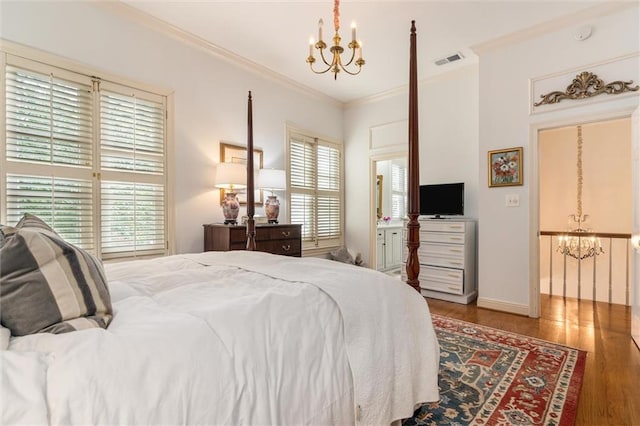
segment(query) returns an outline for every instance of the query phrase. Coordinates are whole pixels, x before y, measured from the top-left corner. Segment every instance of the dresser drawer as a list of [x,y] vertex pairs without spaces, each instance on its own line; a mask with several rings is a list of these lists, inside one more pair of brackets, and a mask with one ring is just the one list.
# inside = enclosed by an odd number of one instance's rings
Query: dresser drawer
[[240,244],[243,249],[246,245],[246,238],[247,240],[246,232],[246,228],[242,227],[229,227],[229,240],[232,245]]
[[420,231],[420,241],[423,242],[450,243],[453,244],[464,244],[465,238],[463,233],[447,232]]
[[299,239],[290,239],[286,240],[282,239],[278,240],[258,241],[256,243],[256,247],[258,251],[269,252],[275,254],[293,256],[301,256],[301,243]]
[[420,246],[418,250],[419,259],[421,264],[440,266],[452,268],[464,268],[464,249],[461,245],[445,244],[425,243]]
[[256,227],[256,241],[284,240],[287,239],[300,239],[300,234],[301,230],[300,226],[280,226],[276,227],[265,226],[261,227]]
[[460,295],[464,293],[464,275],[463,270],[444,268],[425,267],[423,266],[419,277],[420,283],[420,287],[424,289],[439,291],[454,294],[458,294]]
[[466,229],[466,222],[451,221],[444,219],[442,220],[420,221],[420,231],[444,232],[464,233]]

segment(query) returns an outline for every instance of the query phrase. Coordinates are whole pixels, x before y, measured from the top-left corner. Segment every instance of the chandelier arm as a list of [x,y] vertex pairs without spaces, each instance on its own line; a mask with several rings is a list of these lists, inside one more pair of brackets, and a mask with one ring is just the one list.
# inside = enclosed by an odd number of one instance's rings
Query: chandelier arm
[[326,59],[324,55],[324,49],[318,49],[320,50],[320,54],[321,58],[325,65],[329,66],[330,68],[333,64],[334,63],[329,63]]
[[353,72],[350,71],[343,66],[341,66],[342,71],[343,71],[350,75],[356,75],[360,73],[362,69],[361,65],[360,67],[359,65],[357,71]]
[[[340,64],[344,67],[343,68],[348,66],[354,61],[356,54],[356,48],[354,47],[352,47],[352,54],[350,60],[345,64]],[[351,46],[351,42],[350,45],[348,46]]]
[[313,65],[314,64],[310,64],[310,68],[313,73],[318,74],[323,74],[329,71],[332,67],[330,64],[326,69],[322,71],[318,71],[314,70]]

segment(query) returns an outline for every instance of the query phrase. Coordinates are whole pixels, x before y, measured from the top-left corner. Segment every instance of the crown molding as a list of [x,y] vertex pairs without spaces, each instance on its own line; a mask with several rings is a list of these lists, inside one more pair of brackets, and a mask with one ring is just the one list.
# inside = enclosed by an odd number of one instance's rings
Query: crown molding
[[471,50],[479,55],[512,45],[540,35],[556,31],[582,23],[589,20],[598,18],[632,8],[637,8],[639,4],[635,1],[619,1],[617,2],[607,2],[581,11],[574,14],[565,16],[555,19],[514,32],[505,36],[471,46]]
[[139,10],[118,0],[88,2],[93,6],[123,18],[199,49],[205,52],[234,65],[293,89],[303,94],[331,104],[338,107],[343,107],[344,103],[308,86],[299,83],[281,74],[197,36]]
[[[383,92],[344,103],[344,109],[346,109],[373,103],[398,96],[408,94],[408,84],[406,84]],[[474,70],[477,71],[479,63],[477,59],[449,71],[443,72],[424,78],[418,82],[418,87],[420,88],[426,85],[441,81],[445,81],[450,79],[457,78],[460,74],[469,72]]]

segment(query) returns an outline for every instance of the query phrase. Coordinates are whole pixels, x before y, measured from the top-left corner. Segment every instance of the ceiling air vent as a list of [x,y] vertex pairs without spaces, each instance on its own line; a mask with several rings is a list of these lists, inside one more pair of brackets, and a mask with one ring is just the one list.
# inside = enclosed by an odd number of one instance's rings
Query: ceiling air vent
[[457,61],[462,59],[465,57],[460,53],[459,52],[437,60],[436,59],[435,64],[439,66],[447,64],[451,62]]

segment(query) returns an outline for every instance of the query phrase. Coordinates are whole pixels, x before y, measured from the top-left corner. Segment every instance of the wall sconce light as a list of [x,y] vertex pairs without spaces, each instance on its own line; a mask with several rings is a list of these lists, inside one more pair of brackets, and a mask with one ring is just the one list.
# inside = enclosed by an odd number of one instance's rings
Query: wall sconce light
[[215,175],[215,187],[226,190],[225,197],[222,203],[222,207],[225,220],[224,224],[237,224],[237,219],[239,211],[239,201],[237,197],[236,190],[246,188],[247,178],[247,170],[246,165],[239,163],[220,163],[216,166]]
[[286,176],[284,170],[272,169],[260,169],[258,176],[258,187],[261,189],[270,191],[271,195],[266,197],[264,205],[266,215],[269,223],[278,223],[278,219],[280,203],[276,196],[272,193],[275,191],[281,191],[286,189]]

